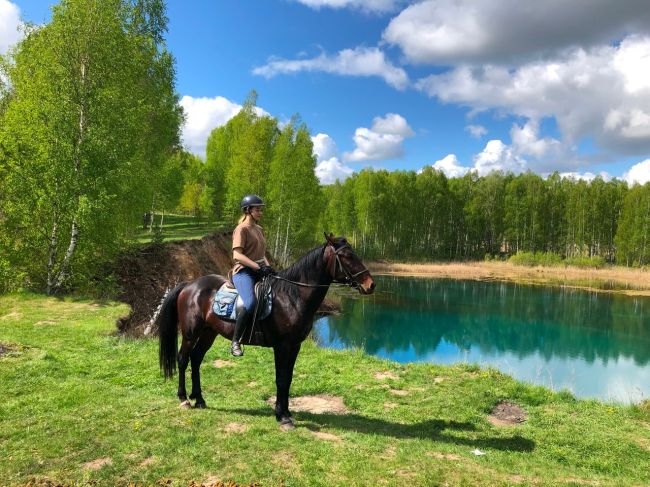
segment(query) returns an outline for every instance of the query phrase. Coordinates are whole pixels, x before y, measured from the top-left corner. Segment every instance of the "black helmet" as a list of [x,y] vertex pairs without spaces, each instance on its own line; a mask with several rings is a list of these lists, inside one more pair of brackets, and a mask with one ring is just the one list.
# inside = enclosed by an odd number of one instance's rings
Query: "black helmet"
[[263,201],[258,195],[250,194],[243,197],[241,201],[240,206],[243,211],[252,206],[265,206]]

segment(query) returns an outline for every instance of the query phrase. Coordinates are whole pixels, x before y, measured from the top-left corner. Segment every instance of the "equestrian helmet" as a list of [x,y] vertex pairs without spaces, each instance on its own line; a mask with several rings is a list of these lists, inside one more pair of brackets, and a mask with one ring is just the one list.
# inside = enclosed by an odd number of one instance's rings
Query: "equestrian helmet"
[[240,204],[242,211],[246,211],[249,207],[265,206],[263,201],[258,195],[250,194],[243,197]]

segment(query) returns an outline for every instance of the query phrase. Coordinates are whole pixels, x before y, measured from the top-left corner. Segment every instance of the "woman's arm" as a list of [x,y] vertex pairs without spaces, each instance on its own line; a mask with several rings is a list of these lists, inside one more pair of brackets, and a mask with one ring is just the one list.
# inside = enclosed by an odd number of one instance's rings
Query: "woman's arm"
[[249,258],[238,249],[233,249],[233,259],[234,259],[243,265],[250,268],[254,270],[260,270],[260,265],[256,263],[256,262]]

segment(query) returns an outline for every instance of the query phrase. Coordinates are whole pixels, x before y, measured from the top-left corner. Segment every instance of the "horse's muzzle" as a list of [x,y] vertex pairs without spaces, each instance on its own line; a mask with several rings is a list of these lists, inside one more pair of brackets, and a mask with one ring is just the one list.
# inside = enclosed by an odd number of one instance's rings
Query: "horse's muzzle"
[[373,281],[372,277],[369,277],[363,281],[358,287],[360,294],[367,295],[371,294],[374,292],[375,286],[374,279]]

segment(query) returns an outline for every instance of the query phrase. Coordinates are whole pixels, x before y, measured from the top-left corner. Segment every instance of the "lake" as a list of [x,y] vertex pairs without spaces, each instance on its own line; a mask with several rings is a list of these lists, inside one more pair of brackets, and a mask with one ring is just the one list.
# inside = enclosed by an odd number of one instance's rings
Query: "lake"
[[489,282],[376,276],[377,292],[371,296],[343,298],[341,315],[322,317],[314,324],[314,337],[319,345],[338,349],[359,348],[370,354],[400,362],[428,362],[441,364],[468,363],[494,367],[520,380],[548,387],[554,390],[567,389],[578,397],[628,403],[650,398],[650,298],[560,288]]

